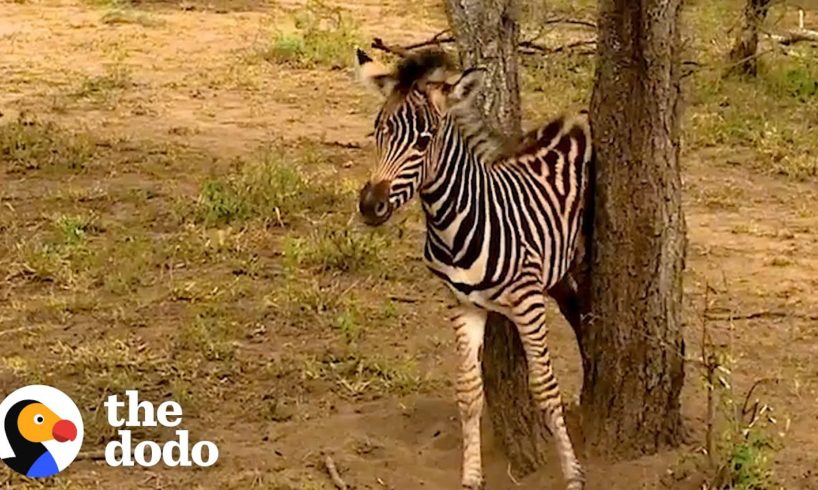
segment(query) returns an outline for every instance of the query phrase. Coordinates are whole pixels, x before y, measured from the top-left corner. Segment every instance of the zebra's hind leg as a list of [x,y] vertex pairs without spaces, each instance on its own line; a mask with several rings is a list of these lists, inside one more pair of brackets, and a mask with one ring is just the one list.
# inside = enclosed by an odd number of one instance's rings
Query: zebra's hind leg
[[457,401],[461,420],[463,441],[462,489],[477,490],[484,488],[481,454],[481,431],[480,422],[484,401],[484,396],[481,363],[482,350],[487,312],[470,305],[462,304],[453,308],[452,322],[455,328],[457,349],[459,356],[459,363],[456,383]]
[[567,490],[582,490],[585,486],[584,472],[576,456],[566,428],[560,391],[553,369],[547,344],[547,330],[545,322],[545,294],[523,295],[525,299],[513,308],[513,319],[518,329],[526,354],[529,373],[529,387],[534,401],[543,414],[546,425],[555,439],[560,459],[561,467]]

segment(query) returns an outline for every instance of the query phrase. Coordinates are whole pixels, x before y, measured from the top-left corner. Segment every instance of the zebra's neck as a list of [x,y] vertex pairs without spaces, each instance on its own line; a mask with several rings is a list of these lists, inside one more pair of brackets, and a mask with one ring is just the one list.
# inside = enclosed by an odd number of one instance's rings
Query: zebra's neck
[[421,198],[426,218],[428,238],[440,248],[440,252],[452,250],[458,241],[457,233],[464,228],[463,220],[475,215],[476,207],[480,205],[490,176],[490,164],[498,153],[497,143],[490,134],[482,130],[482,120],[476,119],[471,113],[447,115],[443,118],[435,135],[430,144],[430,148],[425,165],[425,184],[421,192]]

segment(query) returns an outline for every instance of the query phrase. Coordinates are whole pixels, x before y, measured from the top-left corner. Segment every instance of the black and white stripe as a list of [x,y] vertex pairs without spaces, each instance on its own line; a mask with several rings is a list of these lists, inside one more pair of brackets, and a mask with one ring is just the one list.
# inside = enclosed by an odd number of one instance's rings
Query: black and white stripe
[[427,53],[407,58],[392,72],[376,66],[371,58],[359,56],[364,79],[387,97],[374,126],[380,160],[368,183],[362,188],[359,206],[365,221],[373,226],[384,223],[394,211],[419,192],[426,218],[426,239],[424,258],[430,270],[448,284],[458,300],[452,318],[460,361],[456,386],[463,436],[462,489],[482,489],[482,476],[480,418],[483,406],[483,387],[480,356],[488,311],[497,311],[514,321],[526,352],[531,394],[556,442],[568,490],[584,489],[584,476],[566,429],[560,392],[551,364],[545,317],[546,291],[557,285],[571,284],[565,276],[575,256],[582,223],[584,197],[593,155],[590,129],[585,116],[562,117],[526,135],[513,151],[484,125],[471,103],[482,78],[482,70],[467,70],[454,82],[433,76],[448,64],[441,55]]

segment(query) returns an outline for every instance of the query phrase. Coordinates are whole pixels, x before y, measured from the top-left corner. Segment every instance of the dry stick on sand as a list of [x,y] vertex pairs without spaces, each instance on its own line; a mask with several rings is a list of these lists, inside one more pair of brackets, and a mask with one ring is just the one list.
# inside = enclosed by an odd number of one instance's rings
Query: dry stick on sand
[[719,358],[712,349],[713,344],[712,339],[708,330],[708,326],[710,303],[709,294],[711,290],[709,284],[705,284],[704,303],[701,319],[702,336],[701,343],[701,361],[706,377],[707,404],[706,423],[705,446],[707,457],[711,467],[715,467],[716,462],[714,452],[715,445],[713,436],[715,423],[715,374],[720,366],[720,362]]
[[338,472],[337,468],[333,460],[329,454],[326,454],[324,460],[324,464],[329,475],[334,484],[338,490],[347,490],[348,486],[340,476]]
[[23,326],[25,327],[20,327],[8,330],[0,331],[0,337],[1,337],[5,335],[10,335],[24,331],[25,329],[29,327]]
[[96,450],[92,451],[84,451],[79,453],[75,459],[79,461],[86,460],[97,461],[105,459],[105,454],[103,450]]

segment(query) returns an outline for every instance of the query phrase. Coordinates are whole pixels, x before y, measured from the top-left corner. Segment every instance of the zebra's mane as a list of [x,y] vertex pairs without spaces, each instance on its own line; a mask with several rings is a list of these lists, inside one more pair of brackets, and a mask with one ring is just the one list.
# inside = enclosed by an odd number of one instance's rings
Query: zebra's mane
[[534,128],[517,138],[507,137],[487,124],[479,111],[473,107],[462,107],[453,113],[455,125],[459,128],[471,150],[484,164],[494,164],[500,162],[516,161],[520,157],[553,147],[563,135],[576,128],[585,133],[590,140],[590,130],[588,122],[587,111],[583,110],[577,114],[562,113],[548,122]]
[[454,68],[454,64],[445,52],[436,48],[431,48],[418,51],[410,54],[400,60],[395,69],[395,76],[397,80],[396,91],[405,95],[412,88],[414,84],[427,78],[439,70],[447,71]]
[[464,107],[459,107],[451,113],[455,124],[462,134],[470,150],[484,163],[491,164],[515,153],[518,140],[507,137],[488,124],[483,116],[476,107],[469,105]]

